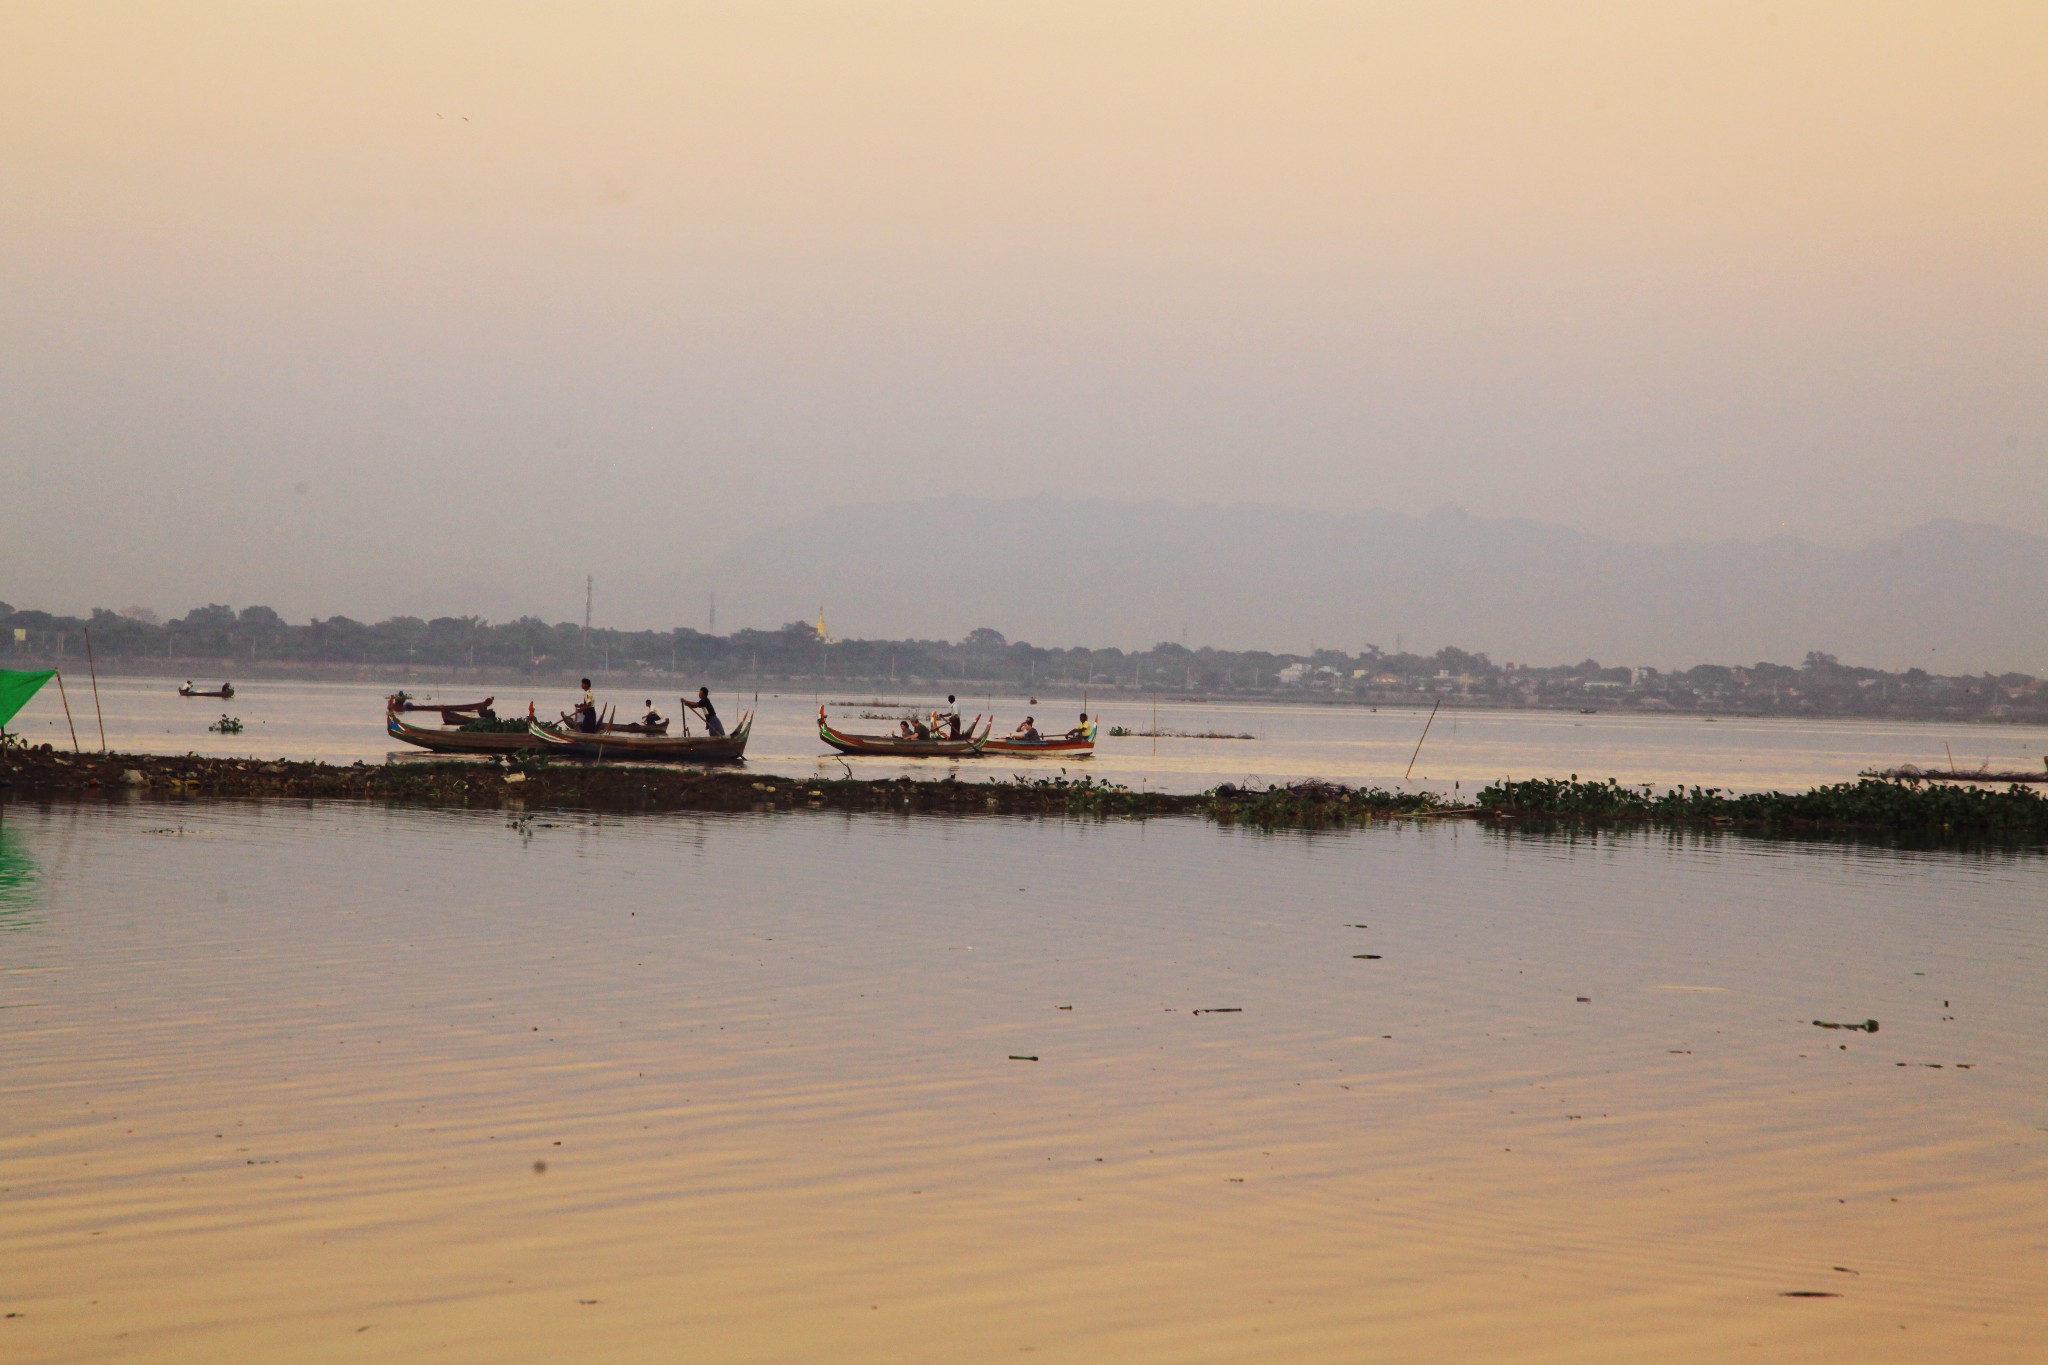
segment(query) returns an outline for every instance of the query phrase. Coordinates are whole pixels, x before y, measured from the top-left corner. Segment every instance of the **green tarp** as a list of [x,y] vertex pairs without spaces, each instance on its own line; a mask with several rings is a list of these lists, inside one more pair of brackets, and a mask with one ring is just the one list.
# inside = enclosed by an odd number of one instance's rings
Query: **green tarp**
[[31,671],[0,670],[0,727],[4,727],[54,674],[53,670]]

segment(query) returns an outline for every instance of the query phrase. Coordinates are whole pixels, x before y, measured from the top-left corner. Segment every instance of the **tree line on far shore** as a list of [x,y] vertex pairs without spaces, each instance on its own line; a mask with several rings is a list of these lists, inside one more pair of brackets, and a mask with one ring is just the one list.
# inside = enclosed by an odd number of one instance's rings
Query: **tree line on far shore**
[[1170,642],[1139,650],[1036,646],[983,627],[958,640],[830,640],[807,622],[714,635],[683,626],[667,631],[627,631],[524,618],[495,624],[478,617],[395,617],[371,624],[336,616],[293,625],[269,607],[208,605],[168,621],[140,609],[96,609],[85,619],[0,605],[0,660],[16,668],[83,659],[87,632],[97,661],[128,668],[160,661],[165,673],[229,673],[239,664],[274,673],[295,665],[419,669],[552,678],[580,672],[678,677],[731,683],[746,679],[1023,689],[1110,689],[1200,696],[1247,695],[1397,704],[1448,701],[1468,704],[1778,714],[1931,716],[2048,722],[2048,688],[2030,674],[1935,675],[1921,669],[1893,672],[1844,664],[1828,653],[1810,651],[1800,664],[1699,665],[1682,671],[1605,665],[1590,659],[1566,665],[1497,664],[1486,655],[1448,647],[1426,655],[1367,646],[1354,654],[1325,648],[1301,654],[1193,648]]

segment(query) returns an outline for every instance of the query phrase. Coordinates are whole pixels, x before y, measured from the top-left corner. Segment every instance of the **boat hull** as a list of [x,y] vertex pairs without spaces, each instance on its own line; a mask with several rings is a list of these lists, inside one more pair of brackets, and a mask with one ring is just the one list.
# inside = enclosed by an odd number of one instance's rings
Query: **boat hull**
[[976,734],[971,723],[962,739],[925,739],[849,734],[831,727],[821,706],[819,718],[819,737],[825,744],[842,754],[907,758],[952,758],[973,757],[981,754],[992,719]]
[[701,762],[736,762],[742,760],[751,733],[752,712],[745,712],[731,732],[722,736],[651,736],[617,732],[593,734],[578,732],[556,732],[533,726],[528,729],[538,747],[568,757],[628,761]]
[[387,731],[392,738],[433,752],[464,754],[498,754],[539,750],[547,746],[529,732],[468,732],[457,730],[437,730],[410,725],[394,715],[387,715]]
[[1093,739],[1049,739],[1034,742],[1003,738],[986,740],[981,752],[988,755],[1055,757],[1078,759],[1093,756],[1095,744]]

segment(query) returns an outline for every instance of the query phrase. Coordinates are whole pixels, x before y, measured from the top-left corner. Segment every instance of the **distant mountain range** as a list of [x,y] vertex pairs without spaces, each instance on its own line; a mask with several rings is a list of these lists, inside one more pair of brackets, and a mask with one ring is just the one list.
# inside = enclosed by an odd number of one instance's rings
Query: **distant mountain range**
[[1786,536],[1761,542],[1618,542],[1531,521],[1478,518],[1450,508],[1421,518],[1384,511],[1339,514],[1256,505],[1198,506],[1041,498],[998,500],[956,498],[850,506],[756,535],[713,558],[692,577],[719,597],[722,628],[815,618],[821,605],[835,636],[956,638],[981,625],[1043,645],[1145,646],[1185,636],[1190,645],[1304,651],[1313,646],[1431,650],[1450,643],[1506,662],[1553,663],[1588,658],[1675,668],[1705,662],[1797,661],[1814,649],[1871,667],[2048,672],[2048,537],[1985,525],[1939,520],[1855,549],[1833,549]]

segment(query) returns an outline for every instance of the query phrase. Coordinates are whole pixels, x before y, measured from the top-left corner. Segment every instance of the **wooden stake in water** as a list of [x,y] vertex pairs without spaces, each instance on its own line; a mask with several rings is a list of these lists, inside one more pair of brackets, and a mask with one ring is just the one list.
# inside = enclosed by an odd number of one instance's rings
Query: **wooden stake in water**
[[1414,751],[1411,755],[1411,761],[1404,775],[1404,781],[1408,780],[1412,773],[1412,769],[1431,726],[1435,715],[1441,704],[1440,697],[1433,705],[1432,710]]
[[1158,721],[1158,702],[1156,691],[1153,696],[1152,717],[1153,744],[1152,749],[1153,756],[1157,755],[1157,747],[1159,726]]
[[68,705],[68,696],[65,690],[60,670],[54,670],[60,689],[60,698],[63,702],[64,708],[74,745],[74,752],[82,752],[77,740],[75,728]]
[[107,751],[103,714],[97,690],[96,669],[90,638],[89,628],[84,628],[84,637],[88,655],[89,673],[103,753]]

